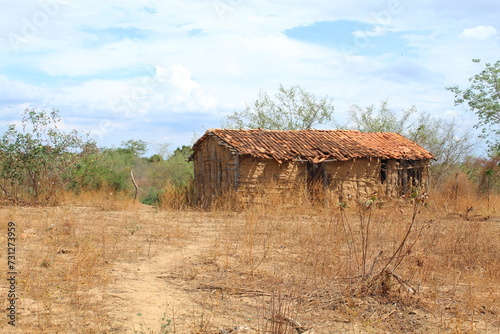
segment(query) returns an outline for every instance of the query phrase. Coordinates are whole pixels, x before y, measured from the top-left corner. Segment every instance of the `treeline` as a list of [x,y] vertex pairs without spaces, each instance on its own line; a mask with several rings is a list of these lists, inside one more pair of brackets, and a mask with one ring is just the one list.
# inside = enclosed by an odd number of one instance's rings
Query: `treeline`
[[[0,139],[0,200],[15,203],[56,203],[59,195],[65,191],[76,193],[92,190],[106,190],[112,192],[127,193],[146,204],[162,204],[162,200],[168,200],[170,206],[179,207],[189,203],[192,189],[193,166],[186,161],[191,154],[190,146],[179,147],[171,154],[157,154],[148,158],[143,157],[147,144],[140,140],[129,140],[117,148],[99,148],[96,142],[74,130],[67,133],[58,128],[60,121],[57,109],[47,112],[28,109],[23,114],[20,128],[11,124]],[[366,107],[352,105],[349,111],[350,122],[342,126],[335,121],[333,99],[326,97],[320,99],[298,86],[286,88],[281,85],[273,97],[262,90],[255,101],[244,109],[227,116],[221,127],[228,128],[255,128],[288,130],[309,129],[319,125],[337,128],[356,129],[363,132],[398,132],[433,153],[435,160],[431,167],[431,184],[440,190],[451,177],[458,180],[460,175],[477,184],[480,193],[500,192],[500,60],[492,64],[486,63],[481,72],[469,79],[470,87],[462,88],[457,86],[445,88],[455,95],[455,105],[465,105],[478,116],[479,121],[474,127],[481,130],[481,136],[489,146],[488,158],[473,157],[479,143],[474,138],[472,129],[464,130],[454,121],[445,121],[412,107],[397,113],[390,109],[387,101],[382,101],[378,110],[373,104]],[[474,59],[474,63],[480,63],[480,59]]]
[[192,167],[187,161],[192,149],[188,146],[179,147],[172,153],[156,154],[150,157],[144,157],[148,144],[140,140],[129,140],[117,148],[99,148],[95,141],[76,131],[65,132],[60,129],[61,121],[57,109],[49,112],[26,109],[22,115],[21,126],[9,125],[7,130],[0,139],[0,201],[16,204],[57,204],[63,194],[69,192],[77,194],[86,191],[100,191],[104,194],[125,193],[131,196],[136,196],[138,201],[146,204],[159,205],[165,193],[180,193],[187,194],[193,175]]
[[[500,61],[493,66],[486,63],[486,69],[478,76],[470,80],[474,83],[471,88],[463,91],[456,87],[448,88],[456,94],[456,105],[468,101],[470,108],[477,113],[482,121],[474,128],[482,128],[482,135],[478,138],[473,128],[467,128],[453,120],[444,120],[419,110],[414,106],[397,112],[389,107],[388,101],[382,101],[378,108],[372,104],[367,106],[351,105],[348,111],[349,119],[346,124],[339,124],[334,117],[333,99],[326,97],[319,99],[299,86],[285,88],[282,84],[275,94],[271,95],[264,91],[260,91],[256,100],[242,111],[237,111],[227,116],[221,125],[225,128],[252,128],[288,130],[309,129],[315,126],[354,130],[365,132],[392,132],[400,134],[430,151],[434,157],[430,169],[432,186],[440,190],[452,177],[453,180],[466,179],[477,184],[480,192],[500,191],[500,129],[500,96],[498,92],[500,72]],[[473,157],[480,145],[480,137],[486,138],[489,147],[488,158]],[[486,129],[482,126],[487,124],[492,127]]]
[[194,172],[188,159],[192,152],[191,147],[184,145],[175,149],[173,153],[155,154],[150,157],[143,157],[147,149],[147,143],[140,140],[131,140],[123,142],[120,148],[104,148],[100,150],[99,157],[98,170],[94,170],[93,184],[88,184],[86,189],[100,189],[106,187],[113,191],[130,193],[142,203],[150,205],[160,205],[165,195],[175,191],[185,193],[189,192]]

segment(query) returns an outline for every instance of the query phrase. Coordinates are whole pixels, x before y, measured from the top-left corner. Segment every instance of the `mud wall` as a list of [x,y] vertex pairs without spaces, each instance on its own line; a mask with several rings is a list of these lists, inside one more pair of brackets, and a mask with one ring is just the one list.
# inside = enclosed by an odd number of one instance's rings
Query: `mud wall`
[[306,175],[304,163],[288,161],[281,163],[275,160],[254,158],[250,157],[240,157],[238,181],[238,194],[241,200],[245,202],[250,202],[258,196],[265,192],[267,194],[277,194],[281,196],[291,196],[298,191],[305,192],[305,183]]
[[193,159],[194,167],[195,197],[197,202],[203,204],[209,203],[216,197],[225,192],[235,189],[235,183],[237,172],[238,159],[237,154],[233,154],[230,148],[221,141],[216,136],[210,136],[201,143],[200,149],[195,152]]
[[343,162],[334,161],[325,163],[325,167],[328,187],[328,195],[332,201],[337,198],[342,202],[350,199],[365,200],[375,196],[380,199],[387,198],[396,198],[415,189],[422,191],[427,191],[429,179],[429,160],[410,161],[390,159],[392,160],[383,160],[376,158],[361,158]]
[[325,162],[325,168],[327,180],[329,196],[334,200],[338,197],[339,202],[343,202],[349,199],[363,199],[370,198],[371,196],[380,194],[383,189],[380,178],[381,163],[379,159],[371,158],[372,159],[364,158],[347,161],[339,161]]
[[208,203],[218,196],[232,191],[237,192],[239,201],[251,202],[261,193],[271,194],[275,193],[283,197],[294,197],[301,196],[305,199],[315,197],[320,198],[325,204],[343,202],[349,200],[365,200],[375,196],[379,198],[395,198],[415,187],[426,192],[429,176],[429,160],[414,161],[400,160],[383,160],[376,158],[362,158],[345,161],[329,161],[323,162],[321,180],[314,185],[317,189],[311,191],[312,185],[308,183],[309,174],[306,161],[286,161],[281,163],[272,159],[255,158],[247,156],[240,156],[229,146],[215,136],[210,136],[203,141],[194,156],[195,182],[196,199],[202,203]]

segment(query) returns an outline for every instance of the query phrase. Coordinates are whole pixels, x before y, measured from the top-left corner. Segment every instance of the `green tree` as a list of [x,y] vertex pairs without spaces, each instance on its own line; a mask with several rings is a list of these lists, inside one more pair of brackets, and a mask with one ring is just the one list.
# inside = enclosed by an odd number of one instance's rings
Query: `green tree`
[[99,162],[99,177],[95,177],[115,191],[122,191],[132,193],[134,190],[130,172],[132,170],[138,189],[138,198],[142,203],[151,205],[158,204],[161,196],[164,192],[167,185],[170,185],[177,189],[184,189],[188,184],[193,175],[193,168],[192,164],[187,162],[188,157],[192,154],[191,146],[183,146],[176,149],[173,153],[169,154],[165,153],[166,159],[157,153],[149,158],[139,156],[143,154],[146,146],[145,142],[138,140],[130,140],[125,142],[118,148],[106,148],[102,149],[102,156]]
[[103,182],[116,191],[129,191],[133,189],[133,185],[131,177],[131,170],[133,170],[134,177],[139,182],[141,186],[145,178],[146,170],[150,162],[148,158],[140,157],[146,152],[147,146],[147,142],[140,140],[130,140],[122,142],[120,147],[116,148],[103,148],[101,158],[99,163],[100,169],[100,173],[99,177]]
[[83,137],[75,130],[68,133],[61,131],[58,126],[61,120],[57,110],[53,109],[50,113],[43,111],[38,112],[34,109],[26,109],[21,120],[22,130],[11,124],[0,140],[0,187],[4,196],[14,202],[27,202],[50,203],[56,200],[56,193],[70,184],[78,183],[88,176],[87,171],[91,170],[96,162],[95,158],[98,151],[94,141]]
[[393,132],[402,134],[408,131],[411,124],[409,124],[410,117],[417,112],[416,108],[414,106],[404,110],[400,116],[388,107],[388,101],[382,101],[378,110],[375,110],[375,106],[373,104],[368,106],[364,109],[358,105],[353,105],[350,107],[349,114],[352,123],[355,129],[364,132]]
[[419,112],[414,106],[405,110],[399,115],[394,111],[389,108],[387,101],[380,103],[380,107],[376,112],[373,104],[364,109],[357,105],[352,106],[349,112],[351,119],[351,124],[353,128],[363,132],[396,132],[415,142],[431,152],[434,156],[436,160],[431,167],[431,171],[435,183],[440,184],[450,173],[459,168],[460,163],[468,156],[472,154],[478,143],[472,139],[472,129],[462,129],[454,120],[450,121],[445,121],[432,117],[427,113]]
[[[483,137],[486,137],[491,150],[494,154],[500,154],[500,60],[494,64],[486,63],[484,69],[479,73],[470,78],[470,86],[464,90],[456,86],[446,88],[455,94],[455,105],[466,103],[469,107],[478,117],[479,121],[476,127],[482,129]],[[473,62],[480,63],[480,59],[473,59]]]
[[148,162],[152,163],[157,162],[163,161],[163,157],[162,156],[158,154],[156,154],[152,155],[149,159],[148,157]]
[[244,111],[240,112],[236,111],[232,114],[226,117],[225,122],[221,125],[225,128],[255,128],[279,130],[292,130],[309,129],[319,124],[329,124],[333,123],[333,113],[334,111],[333,100],[326,97],[319,99],[312,94],[305,91],[299,86],[293,86],[287,89],[280,84],[278,91],[272,99],[266,92],[261,90],[256,101],[251,106],[247,105]]
[[140,200],[146,204],[158,204],[162,195],[169,186],[179,191],[186,191],[186,188],[194,175],[193,164],[188,162],[189,156],[193,153],[190,146],[183,145],[183,146],[176,148],[174,152],[168,156],[166,160],[160,160],[154,161],[148,165],[146,172],[146,176],[148,179],[148,190],[146,195]]
[[117,150],[124,152],[125,153],[130,153],[135,156],[139,157],[143,155],[144,155],[147,150],[147,142],[146,142],[142,140],[129,140],[121,143],[121,147]]
[[170,180],[173,184],[178,187],[185,187],[194,176],[194,171],[193,164],[187,161],[188,159],[193,153],[191,146],[184,145],[177,148],[171,156],[167,160],[165,164],[169,173]]
[[102,148],[102,155],[99,164],[100,170],[99,168],[100,173],[99,177],[102,181],[99,184],[106,185],[115,191],[123,191],[132,189],[133,184],[131,183],[130,170],[136,168],[136,161],[138,158],[131,152],[122,148]]

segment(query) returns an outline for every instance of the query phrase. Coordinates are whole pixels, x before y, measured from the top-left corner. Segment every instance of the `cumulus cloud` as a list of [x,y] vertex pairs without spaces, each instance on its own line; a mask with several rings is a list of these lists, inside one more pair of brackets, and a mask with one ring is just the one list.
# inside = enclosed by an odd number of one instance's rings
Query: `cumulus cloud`
[[80,106],[88,110],[92,110],[102,116],[103,113],[117,115],[129,119],[134,119],[156,113],[160,111],[164,113],[189,111],[210,112],[217,106],[217,100],[203,89],[201,85],[192,78],[190,70],[180,65],[165,66],[157,65],[154,70],[144,70],[143,75],[130,79],[125,80],[115,79],[111,80],[99,79],[93,79],[81,82],[75,81],[69,82],[66,86],[50,91],[52,97],[51,102],[56,105],[67,106]]
[[484,40],[496,35],[497,31],[495,27],[494,27],[490,25],[488,26],[477,26],[473,28],[465,29],[463,31],[461,35],[461,37],[479,40]]
[[[190,137],[193,130],[200,131],[201,126],[214,127],[220,122],[217,115],[243,109],[246,102],[252,101],[260,89],[273,93],[281,82],[284,86],[299,85],[319,96],[334,96],[338,113],[342,114],[342,103],[372,104],[389,97],[404,106],[423,101],[430,111],[441,112],[454,101],[443,93],[443,87],[463,83],[476,69],[469,73],[456,70],[465,68],[472,58],[494,59],[499,53],[499,43],[480,42],[498,35],[497,15],[500,3],[479,6],[474,2],[428,2],[424,5],[416,2],[395,2],[379,3],[368,0],[361,0],[354,5],[346,1],[314,0],[310,2],[270,1],[258,0],[253,2],[226,0],[211,2],[174,0],[170,1],[152,0],[145,2],[124,0],[118,3],[95,0],[80,2],[72,0],[46,0],[14,3],[8,11],[0,11],[0,17],[5,24],[0,29],[0,50],[4,50],[0,67],[0,88],[3,94],[2,114],[16,102],[57,108],[74,117],[76,123],[89,128],[98,123],[99,133],[114,140],[118,132],[132,132],[143,126],[145,137],[164,132],[169,127],[179,130],[184,126]],[[383,59],[375,55],[342,49],[332,41],[322,46],[290,39],[284,32],[295,27],[337,20],[367,22],[367,28],[356,32],[355,37],[367,36],[375,45],[381,40],[380,36],[404,32],[411,51],[389,55],[395,59]],[[11,35],[26,37],[22,30],[27,23],[35,25],[36,31],[13,52],[9,39]],[[59,3],[58,12],[44,10],[40,3]],[[459,36],[468,43],[457,43],[457,31],[463,31]],[[51,19],[43,22],[43,12]],[[137,133],[130,137],[141,138]]]
[[43,94],[41,89],[22,82],[15,80],[11,80],[4,76],[0,74],[0,91],[2,92],[0,102],[3,105],[7,105],[18,104],[29,102],[37,102],[42,100]]
[[180,65],[175,65],[168,67],[164,67],[156,65],[156,79],[159,84],[155,93],[160,97],[162,102],[155,108],[170,109],[174,111],[180,111],[184,110],[193,111],[205,111],[213,109],[217,104],[217,100],[213,97],[206,93],[198,83],[192,79],[190,70]]
[[192,80],[191,76],[191,72],[186,68],[180,65],[174,65],[168,68],[157,65],[156,68],[156,76],[160,82],[167,82],[171,84],[177,88],[182,92],[186,94],[190,94],[194,90],[200,88],[199,84]]

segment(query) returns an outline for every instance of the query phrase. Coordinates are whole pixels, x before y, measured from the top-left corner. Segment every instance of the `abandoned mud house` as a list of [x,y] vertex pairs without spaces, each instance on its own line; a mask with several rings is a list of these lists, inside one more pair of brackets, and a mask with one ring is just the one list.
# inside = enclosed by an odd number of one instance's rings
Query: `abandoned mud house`
[[208,203],[221,194],[231,191],[236,191],[241,199],[250,200],[258,193],[268,190],[283,193],[301,191],[310,198],[319,197],[323,200],[343,201],[349,198],[367,198],[375,195],[379,197],[395,197],[405,194],[414,188],[425,190],[428,182],[428,168],[432,154],[413,142],[396,133],[365,133],[347,130],[309,130],[287,131],[253,129],[249,130],[236,130],[210,129],[193,146],[194,152],[190,159],[194,162],[196,199],[202,203]]

